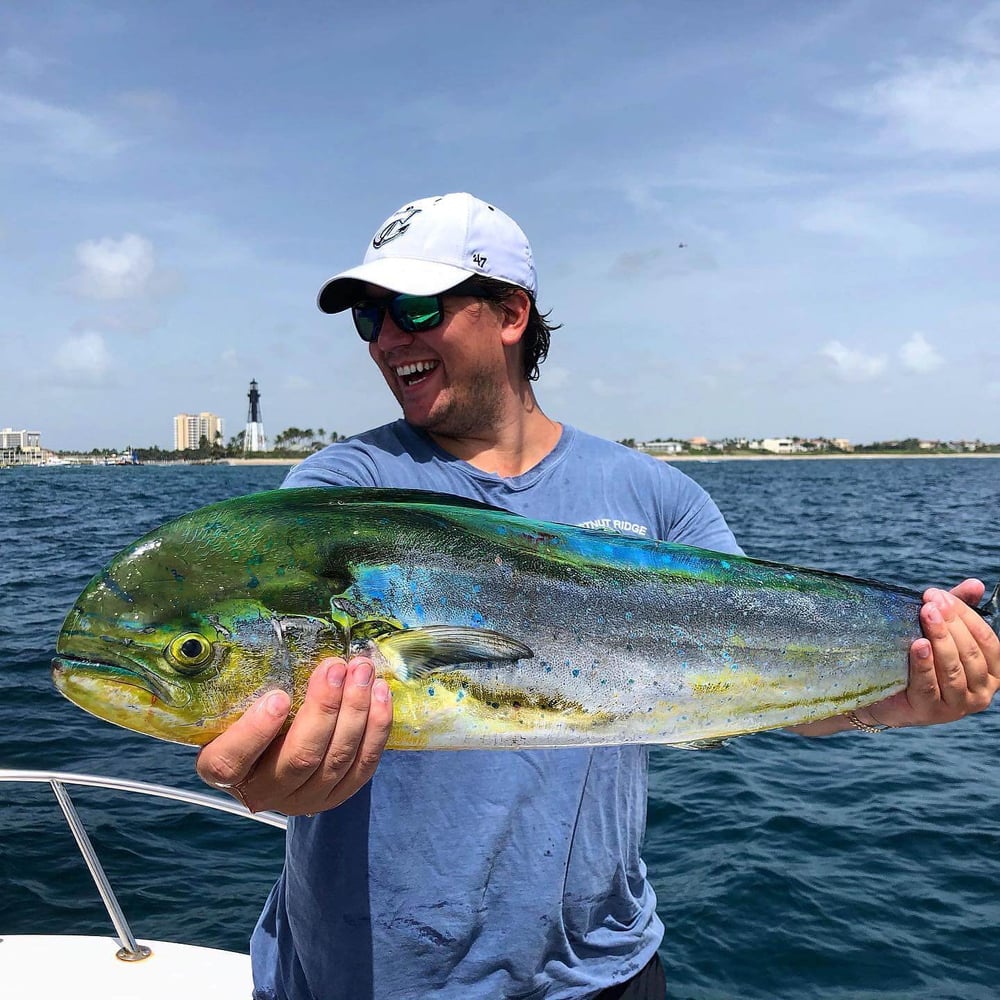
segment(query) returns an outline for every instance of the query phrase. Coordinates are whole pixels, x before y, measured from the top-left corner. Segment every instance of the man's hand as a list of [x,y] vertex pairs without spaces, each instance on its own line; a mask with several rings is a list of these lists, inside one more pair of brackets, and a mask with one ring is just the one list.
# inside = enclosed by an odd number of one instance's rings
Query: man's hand
[[[909,653],[909,680],[905,690],[871,706],[857,709],[854,716],[863,724],[899,728],[952,722],[987,708],[1000,687],[1000,640],[980,614],[974,608],[981,600],[985,589],[982,581],[967,579],[949,591],[930,589],[924,592],[920,620],[924,636],[912,642]],[[788,728],[801,735],[821,736],[854,728],[846,715]]]
[[948,591],[933,589],[925,591],[920,620],[924,636],[911,645],[909,656],[909,681],[906,690],[857,713],[867,723],[869,717],[891,727],[923,726],[956,721],[970,714],[986,710],[1000,686],[1000,641],[983,617],[974,608],[983,597],[984,586],[981,581],[969,579]]
[[280,732],[290,709],[290,699],[284,691],[273,691],[260,697],[237,722],[200,751],[196,765],[198,773],[207,784],[227,791],[252,811],[275,810],[291,815],[312,814],[340,805],[372,778],[391,729],[392,709],[390,688],[384,679],[375,679],[371,660],[358,656],[345,663],[341,657],[322,660],[310,676],[305,699],[286,733]]

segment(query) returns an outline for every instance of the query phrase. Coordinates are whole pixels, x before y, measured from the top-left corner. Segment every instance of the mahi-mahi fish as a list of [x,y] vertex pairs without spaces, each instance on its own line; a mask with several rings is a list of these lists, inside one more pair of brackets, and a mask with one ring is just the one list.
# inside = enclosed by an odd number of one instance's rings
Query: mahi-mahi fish
[[[874,703],[906,687],[908,647],[919,634],[920,594],[900,587],[609,532],[538,521],[455,497],[414,491],[309,488],[251,494],[201,508],[157,528],[121,552],[89,583],[67,616],[57,642],[52,674],[57,688],[75,704],[112,723],[170,741],[203,746],[227,728],[262,693],[280,687],[300,706],[309,674],[323,656],[366,653],[393,690],[394,720],[388,746],[400,749],[512,748],[641,743],[704,747],[734,736],[808,722]],[[996,589],[981,612],[995,631],[1000,623]]]

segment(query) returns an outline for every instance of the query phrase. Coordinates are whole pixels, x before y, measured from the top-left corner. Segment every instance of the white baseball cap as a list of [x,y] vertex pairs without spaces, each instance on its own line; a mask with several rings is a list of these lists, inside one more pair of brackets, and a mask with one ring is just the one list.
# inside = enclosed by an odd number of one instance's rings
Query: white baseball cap
[[323,312],[336,313],[349,309],[363,294],[363,283],[375,284],[394,292],[413,295],[437,295],[473,276],[484,276],[525,288],[534,299],[537,294],[537,279],[530,245],[522,229],[506,213],[467,193],[452,193],[411,202],[390,216],[376,232],[369,245],[362,264],[331,277],[320,290],[316,303]]

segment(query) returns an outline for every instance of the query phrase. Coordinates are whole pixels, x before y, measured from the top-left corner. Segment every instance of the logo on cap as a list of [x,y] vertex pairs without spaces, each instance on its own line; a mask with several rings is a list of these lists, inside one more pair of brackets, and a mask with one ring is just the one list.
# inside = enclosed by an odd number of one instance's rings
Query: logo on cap
[[487,261],[487,257],[481,253],[477,252],[472,255],[472,259],[475,264],[481,269],[485,267]]
[[404,234],[409,229],[410,219],[423,210],[409,206],[389,222],[373,239],[372,244],[373,248],[378,249],[388,242]]

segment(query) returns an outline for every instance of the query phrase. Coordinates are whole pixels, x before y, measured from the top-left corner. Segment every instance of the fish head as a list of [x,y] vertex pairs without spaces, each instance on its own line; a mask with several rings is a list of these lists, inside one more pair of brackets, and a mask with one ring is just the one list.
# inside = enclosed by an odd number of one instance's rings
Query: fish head
[[206,610],[165,619],[147,617],[137,612],[128,617],[109,617],[93,609],[86,591],[68,614],[58,638],[51,671],[56,688],[73,703],[103,720],[158,738],[191,745],[204,745],[232,724],[261,693],[277,687],[294,688],[294,681],[279,619],[253,602],[227,602]]
[[51,675],[58,690],[77,706],[109,722],[162,739],[202,746],[227,728],[263,692],[280,687],[301,701],[295,666],[341,650],[328,622],[301,615],[303,610],[329,613],[330,597],[343,585],[319,575],[287,541],[290,531],[278,529],[266,516],[269,494],[255,506],[252,496],[202,509],[162,526],[123,550],[85,587],[66,617],[57,640]]

